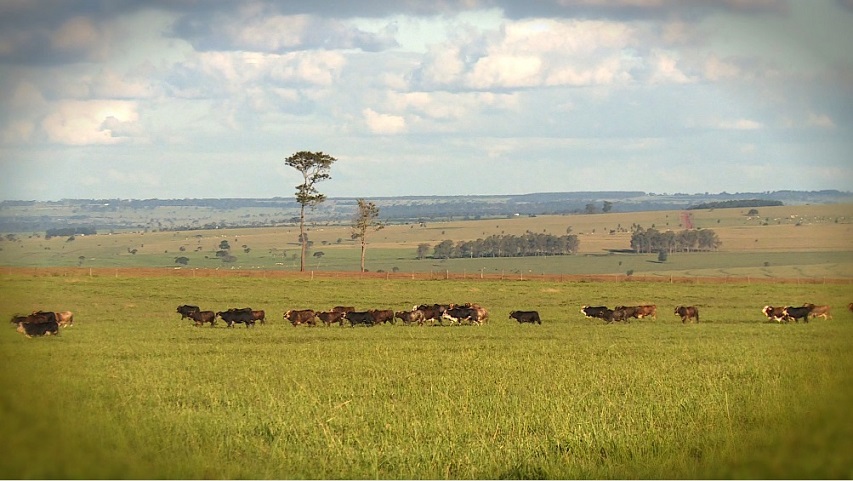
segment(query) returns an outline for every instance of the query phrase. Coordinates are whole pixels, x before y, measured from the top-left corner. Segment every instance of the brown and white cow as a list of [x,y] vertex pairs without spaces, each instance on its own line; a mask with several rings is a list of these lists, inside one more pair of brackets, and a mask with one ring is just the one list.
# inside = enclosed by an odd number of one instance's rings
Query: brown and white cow
[[315,315],[316,317],[315,311],[308,309],[303,310],[289,310],[284,313],[283,317],[290,322],[295,327],[301,324],[306,324],[312,326],[316,326]]
[[74,319],[73,318],[73,313],[70,311],[55,312],[55,317],[57,322],[60,327],[72,327]]
[[790,320],[784,315],[784,307],[776,307],[767,305],[762,309],[762,313],[770,320],[778,322]]

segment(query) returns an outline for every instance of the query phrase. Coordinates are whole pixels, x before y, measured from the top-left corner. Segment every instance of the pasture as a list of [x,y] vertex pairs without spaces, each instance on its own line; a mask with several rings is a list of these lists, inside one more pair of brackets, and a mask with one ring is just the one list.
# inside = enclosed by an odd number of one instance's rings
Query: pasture
[[[846,284],[696,284],[450,280],[408,281],[229,277],[209,278],[22,275],[0,272],[0,316],[40,309],[74,310],[76,324],[56,337],[26,339],[8,326],[0,332],[0,434],[9,447],[0,464],[3,478],[515,478],[853,478],[853,427],[847,411],[853,400],[853,315],[845,309],[853,294]],[[491,311],[491,320],[481,327],[293,327],[280,319],[289,308],[323,309],[339,304],[400,310],[421,302],[478,302]],[[213,310],[247,306],[268,311],[269,322],[254,328],[194,327],[174,310],[185,302]],[[765,304],[799,305],[805,302],[832,305],[834,319],[785,324],[767,323],[760,311]],[[582,317],[579,306],[657,303],[658,318],[611,324]],[[679,303],[699,306],[703,322],[683,325],[671,311]],[[539,309],[543,325],[519,325],[506,317],[514,309]]]

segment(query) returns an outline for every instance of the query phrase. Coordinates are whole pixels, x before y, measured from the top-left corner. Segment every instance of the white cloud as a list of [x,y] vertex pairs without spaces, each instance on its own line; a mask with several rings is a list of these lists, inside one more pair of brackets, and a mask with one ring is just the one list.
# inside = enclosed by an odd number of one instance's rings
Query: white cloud
[[820,114],[810,113],[807,120],[807,124],[810,126],[822,128],[834,128],[835,124],[829,116],[824,114]]
[[[59,102],[53,111],[42,120],[41,126],[51,142],[70,145],[111,144],[122,141],[118,134],[127,132],[127,123],[135,122],[139,119],[136,102],[127,101],[99,100],[84,101],[71,100]],[[112,132],[111,127],[125,126],[123,132]]]
[[649,58],[652,71],[650,79],[651,83],[661,84],[674,83],[678,84],[685,83],[689,83],[695,80],[681,71],[678,65],[678,60],[675,54],[669,52],[657,51],[653,51]]
[[370,131],[374,133],[386,135],[402,133],[406,130],[406,122],[403,117],[399,116],[384,114],[379,113],[369,108],[365,108],[362,112],[365,121]]
[[718,124],[719,128],[727,130],[756,130],[761,129],[765,126],[759,122],[753,120],[745,119],[738,119],[731,121],[723,121]]

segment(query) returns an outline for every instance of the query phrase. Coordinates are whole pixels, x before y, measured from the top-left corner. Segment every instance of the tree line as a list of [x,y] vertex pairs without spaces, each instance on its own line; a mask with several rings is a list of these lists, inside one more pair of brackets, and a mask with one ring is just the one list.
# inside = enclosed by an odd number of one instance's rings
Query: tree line
[[669,231],[661,232],[654,228],[645,229],[637,227],[631,237],[630,247],[635,253],[674,252],[689,252],[699,250],[715,250],[723,244],[712,229],[684,230],[677,232]]
[[[471,241],[459,241],[445,240],[433,246],[433,258],[445,259],[450,258],[515,257],[556,255],[570,255],[577,251],[580,243],[576,235],[568,235],[558,236],[550,234],[539,234],[528,232],[520,236],[512,235],[495,235]],[[421,244],[418,249],[418,258],[425,258],[428,248],[428,244]]]

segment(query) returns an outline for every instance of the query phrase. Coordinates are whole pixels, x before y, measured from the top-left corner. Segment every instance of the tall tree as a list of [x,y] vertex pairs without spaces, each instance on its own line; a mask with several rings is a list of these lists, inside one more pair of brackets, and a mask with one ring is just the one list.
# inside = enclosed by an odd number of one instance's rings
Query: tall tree
[[332,165],[337,159],[321,152],[299,151],[285,159],[285,164],[298,170],[303,175],[303,183],[296,186],[296,200],[301,205],[300,214],[300,230],[301,256],[300,271],[305,271],[307,244],[307,237],[304,232],[305,210],[306,206],[313,208],[326,199],[325,195],[318,192],[314,184],[331,178],[329,173]]
[[366,238],[368,230],[377,231],[385,227],[383,223],[378,220],[379,213],[379,209],[375,204],[364,199],[357,199],[358,209],[354,217],[352,227],[352,240],[361,239],[361,272],[365,271]]

